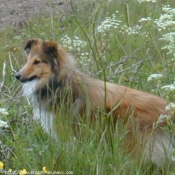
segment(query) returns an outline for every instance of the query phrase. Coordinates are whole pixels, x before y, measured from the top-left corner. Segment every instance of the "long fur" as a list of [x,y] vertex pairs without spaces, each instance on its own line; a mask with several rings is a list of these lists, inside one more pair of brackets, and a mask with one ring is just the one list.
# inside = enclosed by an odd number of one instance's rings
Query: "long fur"
[[[22,82],[24,95],[25,95],[31,99],[34,106],[34,120],[41,120],[41,124],[46,131],[55,134],[53,128],[54,114],[50,111],[59,112],[59,106],[62,102],[66,106],[68,102],[72,104],[71,108],[73,111],[72,117],[75,124],[79,122],[77,116],[88,117],[93,121],[97,114],[101,116],[99,111],[103,110],[112,116],[115,124],[121,118],[127,126],[126,143],[127,150],[132,152],[136,146],[139,148],[143,146],[142,153],[146,160],[150,160],[159,167],[173,151],[173,144],[174,140],[171,138],[170,134],[166,134],[161,128],[167,125],[166,120],[160,122],[153,131],[153,127],[161,115],[171,115],[171,111],[166,111],[165,108],[167,103],[164,99],[154,95],[117,84],[114,84],[97,79],[95,79],[83,73],[77,69],[75,59],[69,54],[59,45],[56,42],[38,39],[31,39],[26,42],[24,48],[27,53],[27,61],[23,68],[16,74],[16,78]],[[137,128],[139,139],[135,138],[133,133]]]

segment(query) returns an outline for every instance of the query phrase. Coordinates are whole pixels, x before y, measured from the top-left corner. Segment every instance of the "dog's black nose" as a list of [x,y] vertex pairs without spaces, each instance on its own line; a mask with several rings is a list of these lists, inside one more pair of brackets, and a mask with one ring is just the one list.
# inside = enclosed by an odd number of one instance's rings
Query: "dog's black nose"
[[17,73],[16,73],[15,77],[17,77],[15,78],[19,80],[21,76],[19,72]]

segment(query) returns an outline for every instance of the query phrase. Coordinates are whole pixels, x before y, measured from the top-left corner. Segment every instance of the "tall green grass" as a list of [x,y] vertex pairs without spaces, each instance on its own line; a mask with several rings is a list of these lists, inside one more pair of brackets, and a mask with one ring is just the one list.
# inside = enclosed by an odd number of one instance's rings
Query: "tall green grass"
[[[58,117],[58,141],[44,133],[40,125],[32,120],[32,107],[30,103],[20,95],[17,91],[19,84],[14,77],[15,72],[20,68],[25,61],[25,56],[23,52],[22,43],[26,40],[34,37],[39,38],[55,40],[69,50],[74,55],[78,62],[80,69],[94,77],[102,79],[106,81],[114,82],[138,89],[147,91],[164,97],[171,102],[175,99],[172,92],[162,90],[162,86],[174,83],[174,54],[169,48],[162,49],[163,46],[169,46],[174,47],[174,43],[167,40],[160,40],[164,34],[174,33],[175,27],[167,24],[165,29],[160,30],[159,26],[156,25],[155,20],[165,13],[162,9],[162,5],[169,5],[174,9],[174,4],[172,1],[164,0],[154,3],[150,2],[144,2],[140,3],[135,0],[110,0],[112,1],[101,0],[97,1],[93,0],[85,1],[70,1],[69,6],[65,11],[59,10],[53,13],[51,12],[43,16],[43,13],[31,16],[25,27],[22,29],[18,30],[7,27],[5,31],[0,31],[1,36],[0,41],[0,51],[1,79],[4,80],[4,85],[0,94],[0,107],[8,110],[9,116],[1,116],[2,120],[8,120],[10,127],[10,131],[1,127],[0,134],[1,141],[0,146],[1,151],[0,156],[1,161],[5,163],[5,171],[11,168],[14,170],[19,170],[24,168],[28,171],[41,171],[44,166],[50,171],[58,171],[62,172],[71,171],[77,175],[85,175],[89,174],[104,175],[112,174],[119,175],[141,175],[160,174],[162,170],[164,174],[174,174],[165,167],[161,170],[156,167],[140,167],[141,159],[136,157],[134,161],[125,151],[122,144],[124,140],[125,130],[122,126],[122,123],[118,123],[114,132],[111,125],[105,125],[105,119],[100,126],[97,122],[93,128],[88,125],[88,123],[83,123],[80,129],[83,134],[81,139],[75,139],[72,130],[72,114],[65,113],[64,110],[60,110]],[[117,29],[113,23],[104,33],[99,33],[98,28],[109,16],[111,20],[114,13],[115,19],[120,21]],[[148,82],[147,79],[152,73],[158,73],[164,76],[160,79],[154,79]],[[150,20],[139,22],[142,18],[150,17]],[[86,44],[75,45],[76,42]],[[4,70],[5,74],[3,74],[3,63],[5,66]],[[171,14],[175,17],[175,12]]]

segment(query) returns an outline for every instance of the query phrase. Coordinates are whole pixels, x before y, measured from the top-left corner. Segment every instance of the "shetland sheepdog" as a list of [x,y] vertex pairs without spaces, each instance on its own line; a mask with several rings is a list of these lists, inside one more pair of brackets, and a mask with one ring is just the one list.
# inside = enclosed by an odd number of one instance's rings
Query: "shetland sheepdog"
[[[172,111],[164,110],[168,103],[162,98],[154,95],[117,84],[102,81],[85,74],[77,68],[75,59],[60,46],[60,45],[53,41],[38,39],[31,39],[26,42],[24,48],[26,52],[27,56],[26,64],[17,72],[15,76],[22,84],[23,94],[32,100],[34,108],[34,119],[40,121],[42,126],[46,132],[51,132],[54,136],[54,114],[59,112],[60,104],[64,104],[68,109],[72,111],[72,118],[74,125],[78,124],[78,117],[82,117],[82,119],[89,117],[91,122],[98,122],[98,118],[94,120],[97,114],[100,117],[99,111],[104,111],[110,115],[114,124],[119,120],[123,120],[127,127],[126,140],[125,146],[131,153],[135,146],[138,148],[143,148],[142,151],[143,156],[148,162],[152,162],[158,166],[161,166],[167,158],[173,151],[174,141],[169,132],[164,132],[164,128],[168,125],[166,119],[159,121],[159,117],[163,115],[170,115],[173,117]],[[134,138],[133,132],[137,129],[139,139]],[[152,127],[156,124],[156,128]]]

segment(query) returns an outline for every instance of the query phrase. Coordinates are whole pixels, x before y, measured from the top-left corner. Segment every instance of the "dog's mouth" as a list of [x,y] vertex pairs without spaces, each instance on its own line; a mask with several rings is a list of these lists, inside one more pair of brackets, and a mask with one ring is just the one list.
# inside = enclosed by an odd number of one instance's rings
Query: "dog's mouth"
[[32,81],[38,78],[36,75],[33,76],[29,78],[26,78],[24,75],[23,77],[19,71],[17,74],[16,72],[16,76],[15,74],[16,79],[23,83],[31,82]]
[[29,78],[20,78],[20,81],[23,83],[27,83],[37,79],[39,77],[35,76],[33,76]]

